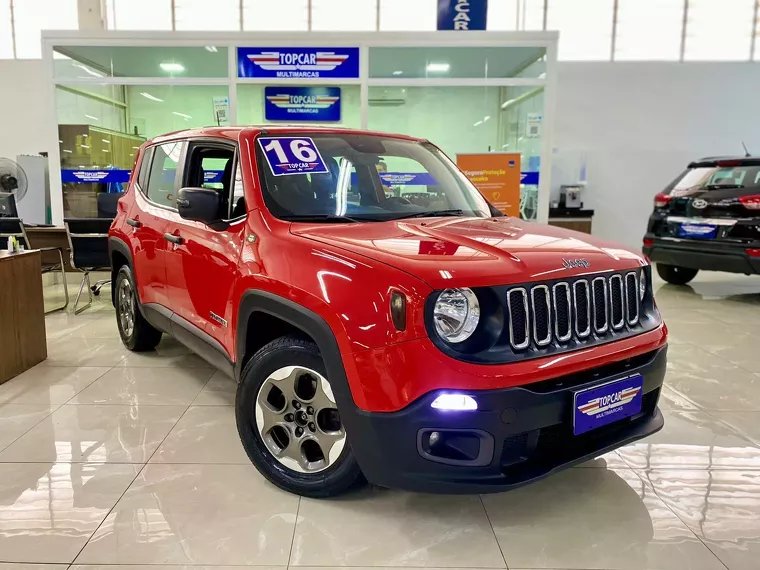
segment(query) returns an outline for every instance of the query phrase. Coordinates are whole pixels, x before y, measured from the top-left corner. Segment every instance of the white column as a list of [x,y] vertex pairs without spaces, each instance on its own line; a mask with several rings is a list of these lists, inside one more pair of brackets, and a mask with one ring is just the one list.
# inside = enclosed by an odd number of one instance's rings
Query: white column
[[78,8],[79,30],[97,30],[106,29],[105,7],[104,0],[77,0]]

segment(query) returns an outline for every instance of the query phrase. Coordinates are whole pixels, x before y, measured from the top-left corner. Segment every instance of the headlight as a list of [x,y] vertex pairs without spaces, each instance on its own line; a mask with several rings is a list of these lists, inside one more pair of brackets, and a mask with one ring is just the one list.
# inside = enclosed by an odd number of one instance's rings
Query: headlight
[[641,271],[639,278],[639,288],[640,300],[644,301],[643,300],[645,296],[647,287],[647,275],[645,271]]
[[439,296],[435,304],[433,317],[436,331],[445,341],[452,343],[459,343],[470,337],[476,329],[480,316],[480,307],[476,296],[472,290],[467,288],[446,289]]

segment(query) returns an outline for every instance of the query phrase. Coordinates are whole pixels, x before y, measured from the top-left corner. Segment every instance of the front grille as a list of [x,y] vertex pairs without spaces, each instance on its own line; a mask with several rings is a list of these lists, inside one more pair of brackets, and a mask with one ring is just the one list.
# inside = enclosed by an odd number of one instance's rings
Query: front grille
[[625,322],[625,314],[626,310],[624,306],[624,299],[623,278],[619,275],[613,275],[609,280],[611,317],[611,324],[613,329],[618,330],[624,326]]
[[551,328],[551,313],[549,293],[548,287],[544,285],[537,285],[531,291],[531,303],[533,318],[533,339],[537,346],[544,346],[550,343],[552,339]]
[[581,278],[547,284],[542,283],[511,288],[506,291],[509,343],[513,351],[523,351],[531,347],[541,349],[554,343],[565,347],[569,343],[590,343],[602,338],[614,338],[623,333],[628,333],[640,326],[639,273],[633,271],[626,273],[611,273],[589,279]]
[[629,324],[634,324],[638,322],[639,318],[639,279],[636,273],[631,272],[626,275],[626,296],[627,318]]
[[525,289],[520,288],[510,290],[507,296],[507,302],[509,314],[509,325],[510,343],[513,348],[518,349],[523,349],[528,347],[530,343],[529,330],[527,293]]
[[572,336],[571,313],[572,308],[569,283],[561,282],[553,286],[553,302],[555,310],[555,338],[560,342],[567,342]]

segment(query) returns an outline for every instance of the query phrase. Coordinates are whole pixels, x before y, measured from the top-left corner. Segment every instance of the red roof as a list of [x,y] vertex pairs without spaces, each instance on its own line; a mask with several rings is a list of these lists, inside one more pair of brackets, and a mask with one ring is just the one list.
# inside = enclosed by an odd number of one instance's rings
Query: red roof
[[389,137],[415,141],[422,141],[426,139],[399,134],[394,134],[377,131],[354,129],[342,127],[327,127],[312,125],[255,125],[253,126],[225,126],[203,127],[176,131],[155,137],[147,142],[152,143],[161,143],[183,138],[205,136],[222,137],[237,140],[243,135],[253,137],[265,131],[269,134],[301,133],[305,132],[312,133],[360,134]]

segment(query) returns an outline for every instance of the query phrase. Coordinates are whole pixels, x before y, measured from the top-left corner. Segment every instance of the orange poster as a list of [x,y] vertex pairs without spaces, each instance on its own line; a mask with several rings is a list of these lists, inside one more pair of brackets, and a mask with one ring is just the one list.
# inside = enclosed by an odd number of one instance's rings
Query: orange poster
[[457,154],[456,161],[458,166],[491,204],[504,213],[519,218],[521,170],[519,153],[509,153],[493,152],[478,154]]

